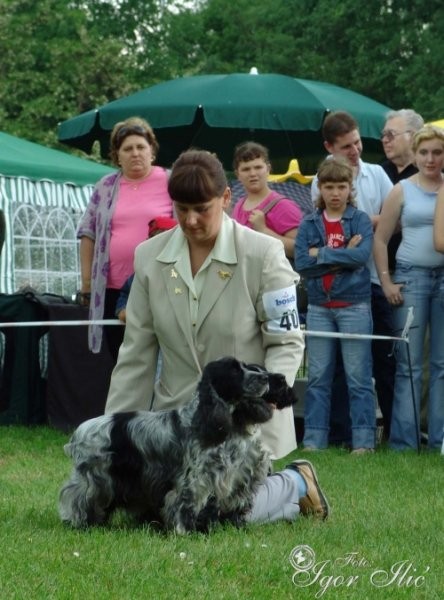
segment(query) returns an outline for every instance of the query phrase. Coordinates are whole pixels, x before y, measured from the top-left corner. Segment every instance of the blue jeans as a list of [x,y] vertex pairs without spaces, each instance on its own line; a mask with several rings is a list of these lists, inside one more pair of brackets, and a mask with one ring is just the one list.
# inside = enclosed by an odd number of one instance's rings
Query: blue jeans
[[[395,449],[416,448],[419,434],[419,412],[421,397],[424,340],[428,324],[430,332],[430,379],[428,405],[428,447],[436,449],[440,448],[443,440],[444,414],[444,268],[421,268],[409,266],[404,263],[398,263],[393,279],[397,283],[403,283],[402,293],[404,300],[403,305],[393,311],[396,334],[399,335],[404,327],[408,308],[413,305],[414,320],[409,333],[409,349],[404,341],[397,343],[397,363],[390,440],[390,446]],[[413,388],[418,429],[415,428],[415,416],[413,407],[412,392],[408,359],[408,349],[410,353],[412,370]]]
[[[305,398],[304,429],[304,445],[317,448],[326,448],[328,444],[332,383],[336,365],[337,338],[315,337],[307,335],[308,383]],[[350,413],[352,428],[352,448],[375,448],[376,414],[375,399],[373,390],[372,375],[371,340],[341,338],[340,342],[350,403]],[[343,308],[328,308],[310,304],[307,315],[307,331],[372,334],[372,320],[370,303],[359,303]]]
[[[373,375],[379,406],[383,415],[384,434],[388,439],[390,432],[394,388],[395,370],[396,366],[393,354],[393,342],[389,340],[372,340],[372,347]],[[351,435],[351,425],[347,386],[341,357],[339,356],[332,389],[330,425],[330,434],[329,438],[330,444],[344,443],[349,446]],[[382,290],[381,286],[372,283],[371,307],[373,324],[373,335],[393,336],[393,311]]]

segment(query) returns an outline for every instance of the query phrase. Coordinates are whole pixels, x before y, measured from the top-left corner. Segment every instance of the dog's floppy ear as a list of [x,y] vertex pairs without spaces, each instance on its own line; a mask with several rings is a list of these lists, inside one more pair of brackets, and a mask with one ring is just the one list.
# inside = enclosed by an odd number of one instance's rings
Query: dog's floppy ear
[[208,377],[204,373],[203,377],[198,387],[199,403],[196,411],[193,417],[192,426],[198,438],[203,446],[215,446],[225,441],[228,436],[231,432],[233,426],[231,413],[229,407],[217,394],[210,382]]
[[270,420],[274,414],[271,405],[261,399],[249,399],[245,402],[239,404],[233,412],[233,418],[234,428],[238,431],[244,431],[247,426],[264,423]]

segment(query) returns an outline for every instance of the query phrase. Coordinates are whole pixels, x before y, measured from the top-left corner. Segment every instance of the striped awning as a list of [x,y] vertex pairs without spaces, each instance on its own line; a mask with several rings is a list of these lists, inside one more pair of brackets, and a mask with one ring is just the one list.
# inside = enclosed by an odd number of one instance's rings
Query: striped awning
[[46,180],[34,181],[24,177],[11,177],[0,175],[0,208],[4,213],[6,225],[6,233],[5,242],[0,259],[0,293],[12,293],[16,291],[14,272],[14,242],[13,219],[15,211],[22,205],[27,205],[35,207],[50,208],[50,207],[67,209],[75,215],[81,215],[85,209],[93,190],[93,185],[80,186],[67,183],[58,183]]

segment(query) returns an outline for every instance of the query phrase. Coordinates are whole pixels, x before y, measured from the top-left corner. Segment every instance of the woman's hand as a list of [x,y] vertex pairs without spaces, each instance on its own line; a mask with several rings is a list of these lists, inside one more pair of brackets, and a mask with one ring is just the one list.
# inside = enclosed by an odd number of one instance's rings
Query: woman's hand
[[253,229],[259,232],[264,232],[266,226],[265,213],[258,209],[254,209],[251,213],[249,217],[249,222]]
[[117,315],[118,319],[123,323],[126,324],[126,309],[121,309]]
[[389,303],[394,306],[397,306],[402,304],[404,300],[401,291],[403,284],[395,284],[390,281],[386,283],[382,284],[382,288],[385,295]]
[[76,303],[81,306],[84,306],[89,307],[91,298],[91,293],[89,292],[85,292],[81,290],[79,290],[76,295]]
[[357,247],[362,240],[362,235],[360,234],[356,234],[352,236],[348,243],[346,247],[349,248],[353,248]]

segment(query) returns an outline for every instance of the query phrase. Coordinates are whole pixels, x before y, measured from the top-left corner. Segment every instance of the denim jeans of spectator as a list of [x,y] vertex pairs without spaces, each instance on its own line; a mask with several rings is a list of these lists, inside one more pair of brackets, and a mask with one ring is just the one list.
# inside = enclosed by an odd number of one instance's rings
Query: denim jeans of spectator
[[[385,439],[389,439],[392,412],[395,372],[396,365],[393,350],[393,342],[389,340],[372,340],[373,375],[379,405],[382,413],[384,430],[383,435]],[[335,445],[350,445],[351,435],[351,421],[349,415],[349,405],[347,385],[342,363],[342,358],[338,356],[336,369],[333,381],[332,390],[329,443]],[[388,303],[380,285],[372,284],[372,291],[371,304],[373,324],[373,335],[394,336],[393,313],[392,306]]]
[[[336,367],[336,338],[318,337],[307,335],[308,383],[305,396],[304,431],[303,445],[322,449],[328,446],[332,383]],[[350,402],[350,412],[352,427],[352,448],[374,448],[375,442],[376,415],[372,376],[371,339],[340,338],[340,343]],[[307,319],[307,331],[312,332],[337,332],[353,334],[372,334],[372,321],[370,303],[359,303],[343,308],[328,308],[309,304]]]
[[329,440],[329,445],[347,447],[351,447],[352,443],[352,433],[350,413],[350,406],[346,378],[343,364],[340,340],[336,339],[336,366],[332,384],[331,397],[330,425]]
[[[430,333],[430,376],[428,404],[428,447],[436,449],[441,448],[443,438],[444,416],[444,268],[417,268],[402,263],[397,265],[393,280],[397,283],[403,283],[402,293],[404,300],[403,305],[394,310],[394,322],[397,335],[403,330],[406,320],[408,308],[413,307],[414,320],[409,332],[409,344],[402,342],[397,343],[396,361],[397,363],[390,440],[390,446],[395,449],[417,448],[417,442],[419,434],[419,415],[423,369],[423,353],[425,336],[428,324]],[[410,356],[415,406],[418,428],[416,428],[408,355],[409,350]]]

